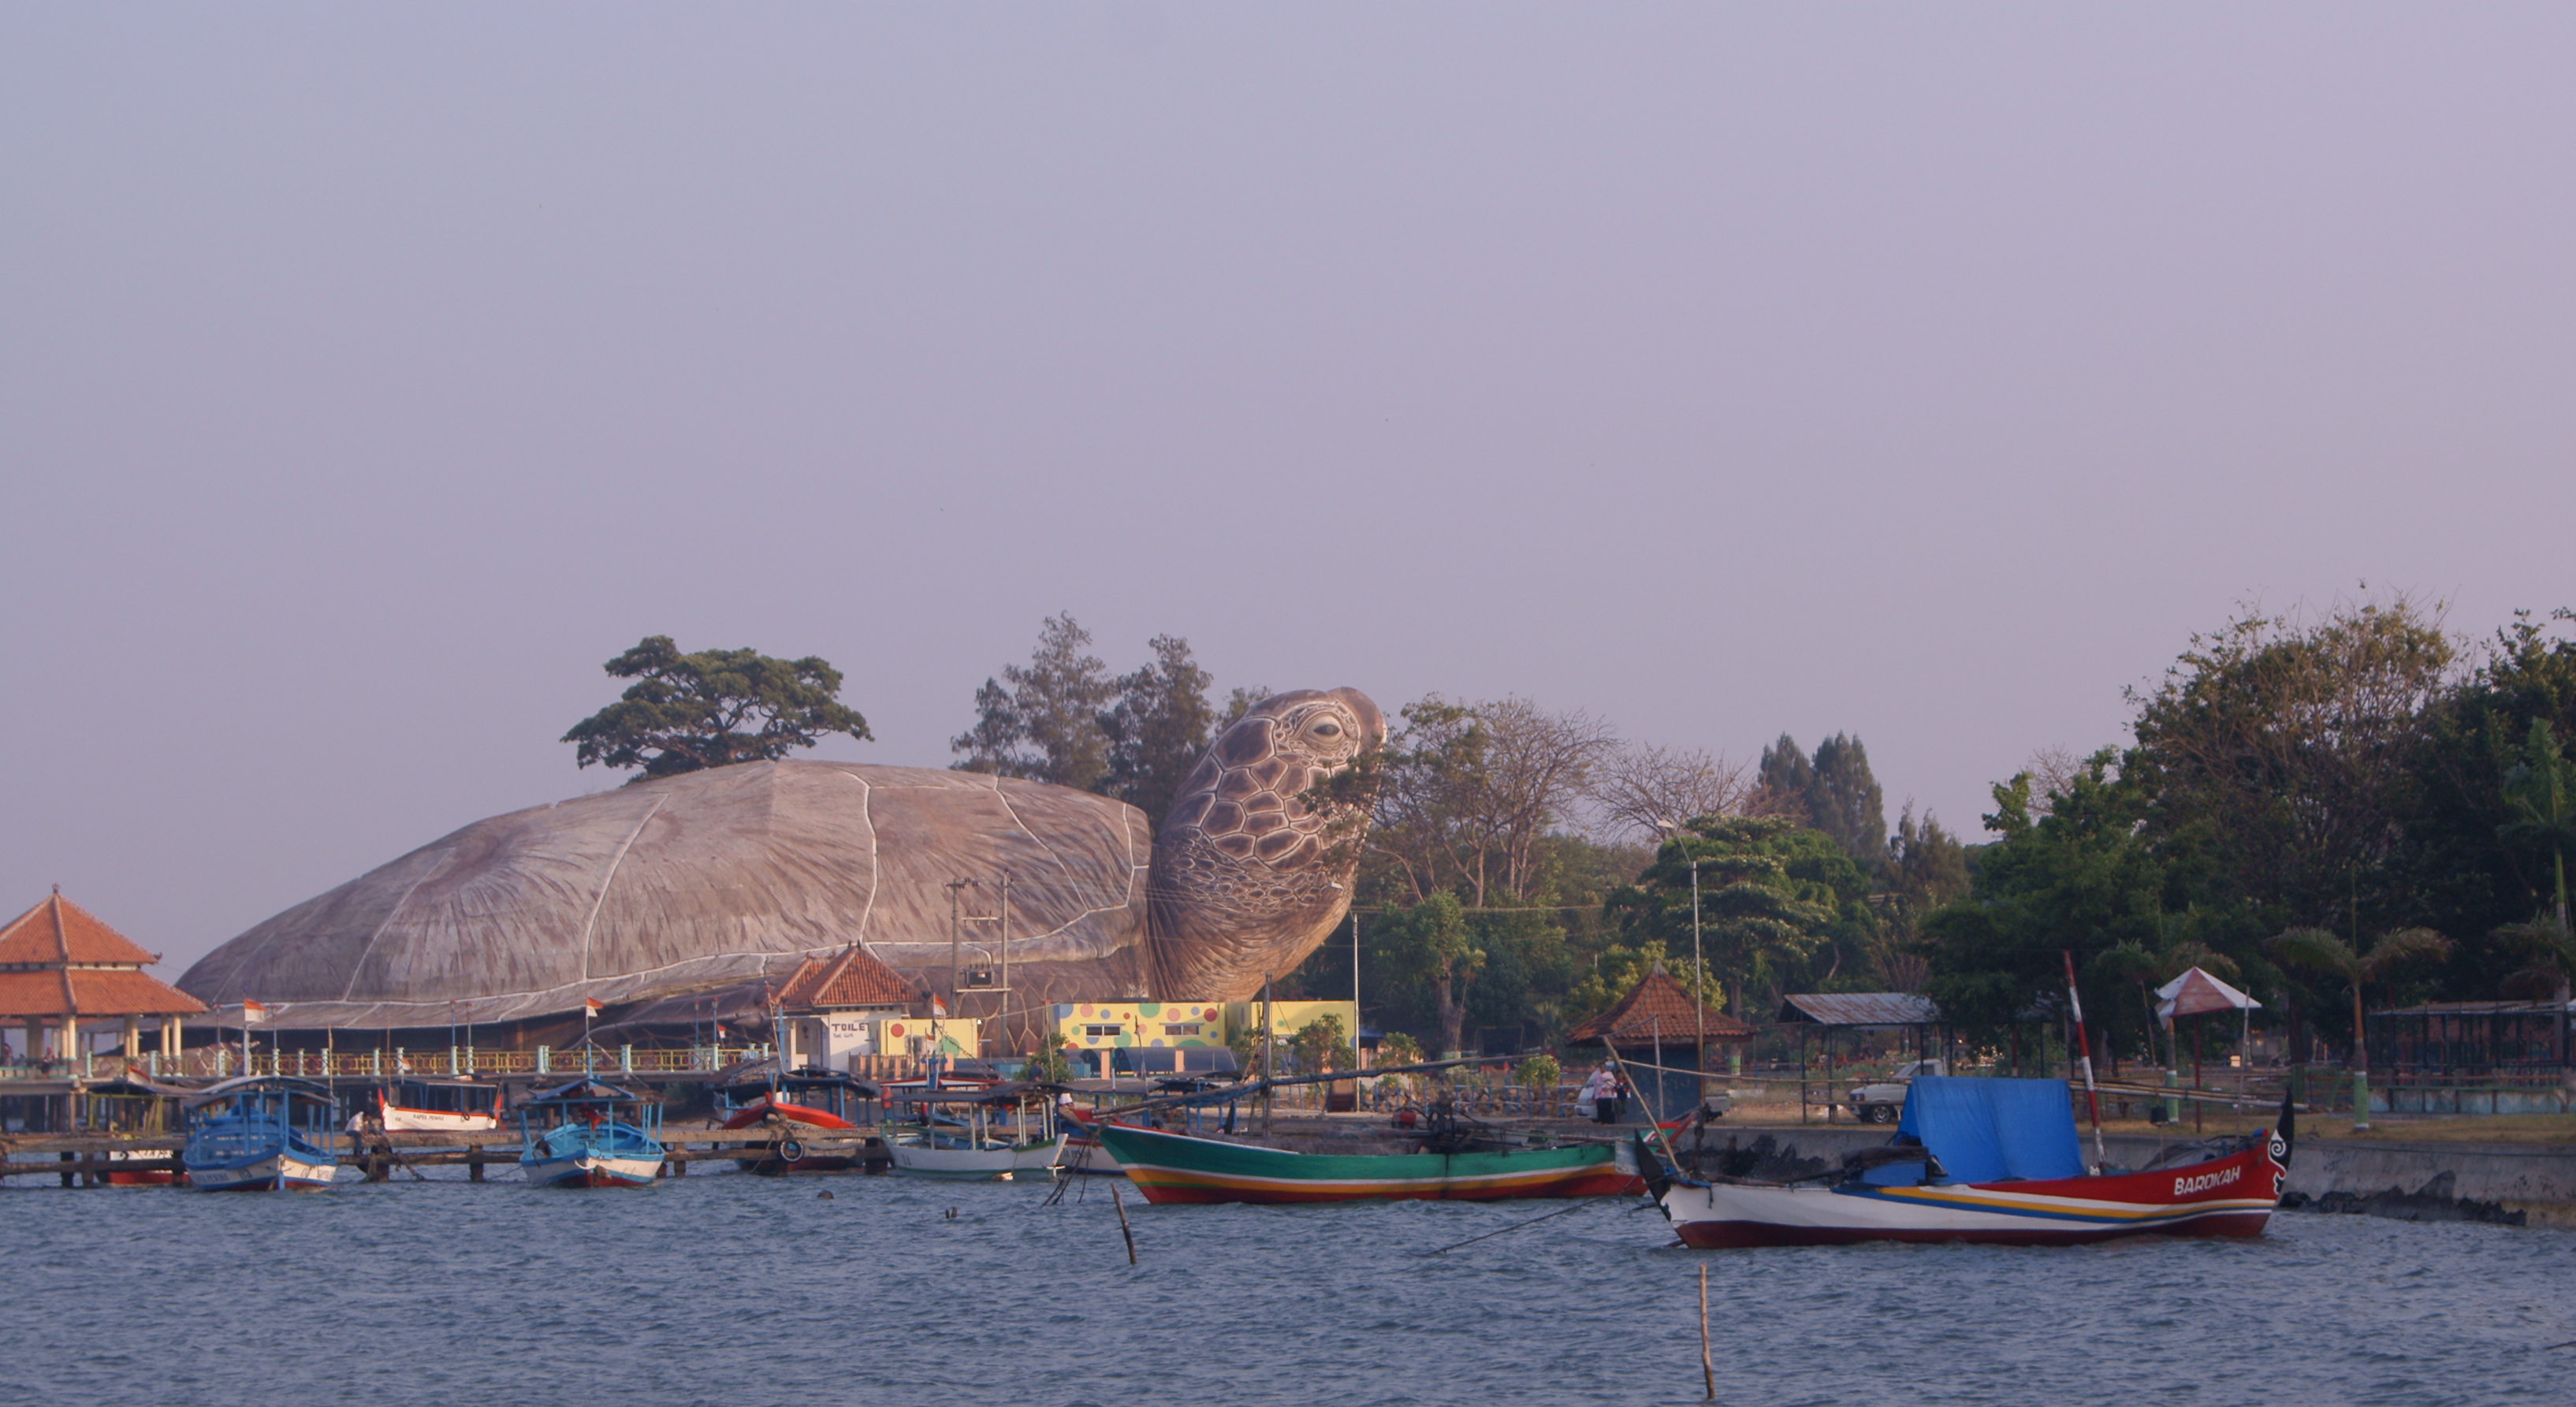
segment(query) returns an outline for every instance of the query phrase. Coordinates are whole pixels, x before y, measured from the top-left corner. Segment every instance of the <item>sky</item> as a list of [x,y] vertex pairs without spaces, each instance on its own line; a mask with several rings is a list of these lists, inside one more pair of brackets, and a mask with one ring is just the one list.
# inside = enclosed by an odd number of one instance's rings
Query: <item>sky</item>
[[0,908],[63,890],[180,969],[257,921],[480,817],[616,785],[557,739],[617,692],[599,665],[645,635],[833,661],[876,736],[819,756],[940,767],[982,681],[1028,653],[1044,615],[1071,611],[1118,670],[1176,632],[1227,687],[1360,687],[1390,710],[1431,692],[1589,710],[1636,740],[1749,758],[1776,736],[1858,735],[1886,792],[1975,837],[1989,789],[2035,753],[2123,741],[2124,696],[2233,615],[2402,591],[2443,599],[2466,637],[2575,600],[2576,10],[2566,6],[2185,5],[50,5],[9,2],[0,21]]

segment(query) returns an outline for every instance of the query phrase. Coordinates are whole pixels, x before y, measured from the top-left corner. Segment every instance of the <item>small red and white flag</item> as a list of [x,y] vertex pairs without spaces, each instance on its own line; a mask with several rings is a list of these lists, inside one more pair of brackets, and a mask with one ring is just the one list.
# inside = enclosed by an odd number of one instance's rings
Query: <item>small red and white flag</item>
[[244,1025],[264,1023],[268,1015],[268,1008],[262,1003],[245,999],[242,1005]]
[[947,1014],[947,1010],[943,1001],[935,995],[932,995],[930,1003],[933,1016],[944,1018]]
[[586,1016],[595,1017],[604,1010],[604,1004],[596,998],[585,998],[584,1005]]

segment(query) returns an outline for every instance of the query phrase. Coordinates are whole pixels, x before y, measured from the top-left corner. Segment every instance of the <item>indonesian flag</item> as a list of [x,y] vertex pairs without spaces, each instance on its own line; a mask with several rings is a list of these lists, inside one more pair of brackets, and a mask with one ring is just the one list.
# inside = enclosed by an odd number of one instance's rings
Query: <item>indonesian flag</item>
[[584,1005],[587,1016],[596,1017],[604,1010],[604,1004],[596,998],[585,998]]
[[244,1025],[265,1023],[268,1015],[268,1008],[263,1004],[245,998],[242,1007]]
[[930,1004],[934,1017],[944,1018],[947,1014],[947,1010],[943,1001],[934,994],[931,998]]

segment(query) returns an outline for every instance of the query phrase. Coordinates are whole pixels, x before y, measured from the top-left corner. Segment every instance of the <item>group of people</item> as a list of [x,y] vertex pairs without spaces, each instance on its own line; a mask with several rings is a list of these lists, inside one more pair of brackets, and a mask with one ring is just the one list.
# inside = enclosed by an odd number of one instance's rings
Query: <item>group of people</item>
[[1603,1124],[1616,1124],[1624,1120],[1627,1088],[1612,1065],[1605,1061],[1594,1070],[1577,1094],[1577,1105],[1591,1105],[1593,1120]]

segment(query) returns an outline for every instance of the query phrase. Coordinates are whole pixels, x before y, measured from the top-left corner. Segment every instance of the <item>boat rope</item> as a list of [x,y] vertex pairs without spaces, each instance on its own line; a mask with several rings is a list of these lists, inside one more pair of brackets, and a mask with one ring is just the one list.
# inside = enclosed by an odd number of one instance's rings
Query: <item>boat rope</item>
[[1506,1234],[1549,1220],[1587,1209],[1596,1203],[1597,1199],[1585,1199],[1570,1207],[1565,1208],[1448,1246],[1440,1248],[1426,1254],[1432,1256],[1445,1254],[1449,1251]]

